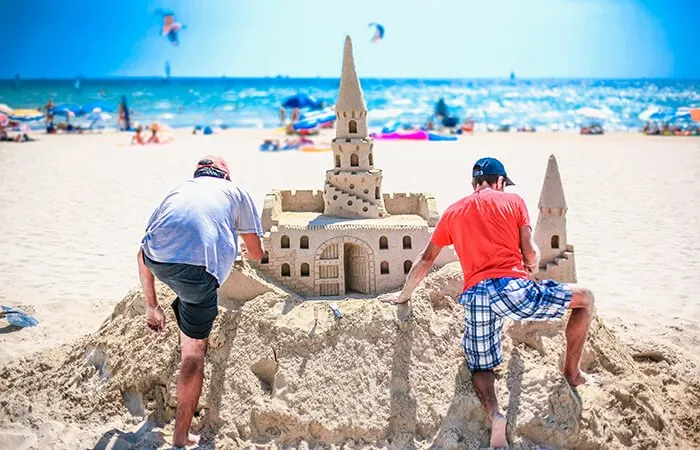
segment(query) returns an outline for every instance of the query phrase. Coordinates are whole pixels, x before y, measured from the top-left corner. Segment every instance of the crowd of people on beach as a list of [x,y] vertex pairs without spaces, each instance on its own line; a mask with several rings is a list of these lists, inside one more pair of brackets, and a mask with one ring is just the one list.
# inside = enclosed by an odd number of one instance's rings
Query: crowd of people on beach
[[642,129],[642,133],[647,135],[668,136],[700,136],[700,126],[691,126],[689,125],[683,126],[679,124],[672,125],[668,123],[659,124],[655,122],[647,121]]

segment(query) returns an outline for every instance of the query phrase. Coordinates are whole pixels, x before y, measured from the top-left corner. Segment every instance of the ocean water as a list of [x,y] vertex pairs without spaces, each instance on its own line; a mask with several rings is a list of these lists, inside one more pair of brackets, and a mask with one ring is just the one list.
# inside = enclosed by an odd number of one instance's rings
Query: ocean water
[[[457,80],[361,79],[369,111],[370,127],[380,127],[390,122],[423,124],[432,113],[435,104],[441,96],[445,99],[453,114],[461,118],[473,117],[481,129],[507,124],[514,127],[525,125],[558,130],[575,129],[594,120],[602,123],[609,130],[637,130],[650,115],[670,121],[690,121],[687,117],[678,117],[679,108],[700,107],[700,80],[583,80],[569,79],[505,80],[501,79]],[[104,100],[116,103],[125,95],[130,109],[136,112],[134,119],[142,124],[158,121],[177,128],[198,125],[256,128],[279,126],[278,109],[283,99],[298,92],[303,92],[332,104],[336,98],[339,79],[323,79],[258,78],[254,79],[218,78],[198,79],[173,78],[169,79],[134,79],[82,80],[78,89],[74,80],[0,80],[0,102],[15,108],[37,108],[51,98],[57,103],[75,103],[82,105],[95,100]]]

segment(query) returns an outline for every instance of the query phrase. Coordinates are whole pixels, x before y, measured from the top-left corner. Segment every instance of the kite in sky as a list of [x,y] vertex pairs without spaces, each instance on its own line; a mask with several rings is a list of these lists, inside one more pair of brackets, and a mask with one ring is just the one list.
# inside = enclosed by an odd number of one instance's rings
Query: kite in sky
[[371,40],[371,42],[377,42],[383,39],[384,37],[385,32],[384,28],[381,24],[375,23],[371,23],[370,22],[369,27],[375,27],[375,32]]
[[183,24],[176,21],[174,12],[167,10],[158,9],[155,13],[161,15],[162,21],[161,35],[166,36],[171,43],[176,46],[179,45],[179,32],[185,28]]

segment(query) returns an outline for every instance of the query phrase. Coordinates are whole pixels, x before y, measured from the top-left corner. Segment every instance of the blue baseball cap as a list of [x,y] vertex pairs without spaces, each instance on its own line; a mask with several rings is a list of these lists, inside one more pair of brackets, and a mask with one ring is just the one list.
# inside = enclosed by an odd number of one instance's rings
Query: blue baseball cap
[[514,185],[513,181],[508,178],[506,171],[503,165],[499,160],[489,157],[478,159],[474,165],[472,175],[473,177],[491,175],[498,175],[504,177],[506,186],[510,186]]

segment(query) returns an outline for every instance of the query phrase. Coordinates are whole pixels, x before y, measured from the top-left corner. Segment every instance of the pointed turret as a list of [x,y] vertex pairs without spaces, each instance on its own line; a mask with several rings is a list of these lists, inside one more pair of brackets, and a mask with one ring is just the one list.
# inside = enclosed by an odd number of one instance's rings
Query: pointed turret
[[541,252],[540,269],[537,279],[553,279],[560,282],[576,282],[576,277],[573,245],[568,245],[566,217],[567,207],[557,161],[554,155],[550,155],[548,162],[538,206],[539,212],[534,234],[534,239]]
[[548,162],[538,206],[540,210],[544,209],[551,210],[561,210],[566,211],[567,207],[561,178],[557,161],[555,155],[550,155]]
[[382,218],[388,215],[385,209],[381,190],[382,170],[374,168],[373,141],[368,135],[367,110],[361,86],[355,68],[351,39],[348,35],[345,40],[342,72],[336,108],[336,137],[331,144],[333,155],[334,168],[327,171],[324,192],[324,215],[348,218]]
[[354,111],[358,112],[363,111],[367,111],[366,105],[359,79],[356,72],[352,44],[350,36],[346,36],[345,42],[341,80],[335,111],[338,113]]

